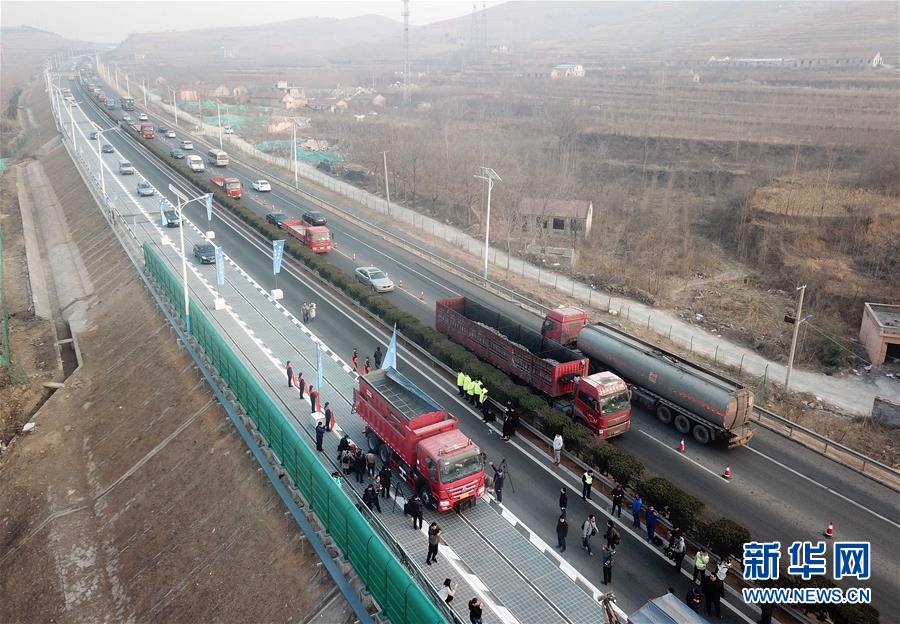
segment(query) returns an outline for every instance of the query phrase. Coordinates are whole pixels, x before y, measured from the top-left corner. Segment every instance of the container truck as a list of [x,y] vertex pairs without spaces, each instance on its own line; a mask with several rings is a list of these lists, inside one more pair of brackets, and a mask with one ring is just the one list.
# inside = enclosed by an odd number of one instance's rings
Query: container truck
[[327,253],[333,248],[333,242],[331,232],[326,226],[312,226],[300,219],[287,219],[282,221],[280,227],[287,231],[293,237],[316,253]]
[[140,133],[143,139],[153,139],[155,136],[155,128],[152,123],[146,122],[140,123]]
[[735,381],[605,324],[588,325],[587,313],[577,308],[566,307],[549,311],[543,323],[541,333],[545,337],[570,345],[574,343],[579,351],[589,358],[592,370],[608,370],[620,376],[629,384],[634,396],[651,410],[661,422],[673,425],[682,434],[691,434],[698,443],[718,442],[733,447],[746,443],[753,435],[749,422],[753,409],[753,392]]
[[242,186],[240,181],[237,177],[211,176],[211,182],[223,189],[228,196],[236,199],[240,199],[242,195]]
[[436,329],[507,374],[520,380],[547,397],[552,405],[588,427],[605,439],[627,432],[630,428],[630,392],[624,381],[611,372],[601,370],[589,375],[589,358],[472,300],[459,296],[437,300],[436,305]]
[[365,421],[367,445],[370,451],[378,454],[382,461],[394,467],[425,504],[440,511],[461,510],[475,505],[476,500],[484,494],[484,465],[479,447],[457,428],[459,421],[394,368],[382,368],[360,376],[354,394],[353,410]]

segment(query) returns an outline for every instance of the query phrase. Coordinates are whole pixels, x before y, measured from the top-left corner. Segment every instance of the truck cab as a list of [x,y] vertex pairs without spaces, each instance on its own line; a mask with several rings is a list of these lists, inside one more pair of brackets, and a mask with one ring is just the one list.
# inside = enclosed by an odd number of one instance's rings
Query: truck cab
[[623,380],[611,372],[603,371],[580,379],[575,392],[571,415],[577,421],[581,421],[589,428],[605,439],[628,432],[630,428],[631,392]]
[[211,177],[211,182],[223,189],[228,196],[235,199],[240,199],[242,195],[242,186],[240,180],[234,177],[216,176]]
[[546,316],[541,329],[541,334],[545,337],[553,340],[565,346],[573,346],[577,341],[578,334],[588,321],[588,316],[585,311],[574,307],[561,307],[549,311]]
[[416,454],[417,470],[424,482],[419,484],[419,493],[425,502],[440,511],[446,511],[452,508],[465,508],[471,506],[484,492],[483,465],[480,449],[467,437],[456,428],[433,437],[424,439],[417,445]]

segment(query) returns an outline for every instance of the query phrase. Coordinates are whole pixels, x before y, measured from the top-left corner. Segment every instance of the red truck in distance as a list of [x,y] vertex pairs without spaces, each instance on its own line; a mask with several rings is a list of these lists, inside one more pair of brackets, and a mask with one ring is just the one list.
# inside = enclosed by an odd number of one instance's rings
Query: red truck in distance
[[328,253],[333,247],[333,242],[330,230],[325,226],[314,226],[310,225],[301,219],[287,219],[281,222],[280,227],[293,237],[316,253]]
[[240,180],[234,177],[216,176],[211,176],[211,182],[224,190],[225,193],[230,197],[236,199],[240,199],[242,195],[242,186]]
[[607,439],[625,433],[630,430],[630,390],[621,378],[605,370],[589,375],[589,358],[474,301],[461,297],[451,297],[436,301],[436,329],[507,374],[520,380],[547,397],[553,406],[597,433],[600,438]]
[[155,129],[152,123],[145,122],[140,124],[140,133],[143,139],[153,139],[155,136]]
[[479,447],[458,429],[458,420],[448,413],[408,379],[393,368],[382,368],[358,377],[358,388],[354,389],[354,410],[366,423],[367,446],[370,451],[378,454],[382,461],[392,465],[426,505],[439,511],[458,510],[474,506],[476,501],[484,492],[484,465]]

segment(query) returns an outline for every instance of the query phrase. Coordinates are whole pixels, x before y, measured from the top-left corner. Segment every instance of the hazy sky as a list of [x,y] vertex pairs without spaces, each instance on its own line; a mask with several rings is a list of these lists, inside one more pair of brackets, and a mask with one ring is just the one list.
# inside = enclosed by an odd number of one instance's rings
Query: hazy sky
[[[91,2],[67,1],[45,2],[37,0],[22,2],[4,0],[0,9],[0,26],[5,27],[27,25],[75,39],[113,43],[119,42],[130,33],[169,30],[187,30],[199,28],[259,24],[313,16],[343,18],[376,13],[400,21],[401,0],[311,0],[236,2],[221,0],[204,0],[185,2],[176,0]],[[410,0],[410,23],[424,24],[471,13],[472,0]],[[492,0],[487,6],[501,4]]]

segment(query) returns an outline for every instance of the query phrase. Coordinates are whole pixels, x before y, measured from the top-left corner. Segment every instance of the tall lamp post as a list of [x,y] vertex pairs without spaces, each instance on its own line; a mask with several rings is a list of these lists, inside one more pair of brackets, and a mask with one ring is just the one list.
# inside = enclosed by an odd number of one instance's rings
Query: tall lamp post
[[101,129],[96,123],[92,122],[92,124],[96,131],[98,136],[97,141],[98,148],[97,152],[98,158],[98,163],[100,171],[100,177],[101,187],[105,205],[106,199],[106,192],[103,162],[101,144],[104,133],[114,130],[117,130],[117,127],[113,127],[105,129]]
[[797,288],[800,294],[795,316],[793,320],[794,327],[789,357],[784,386],[785,394],[789,390],[789,386],[799,330],[801,323],[808,321],[814,317],[810,313],[803,318],[801,316],[806,284]]
[[[220,107],[220,102],[217,100],[216,104],[217,106],[218,127],[219,133],[219,137],[220,151],[223,147],[222,130],[221,116]],[[201,117],[202,120],[202,114]]]
[[388,152],[386,151],[382,151],[383,159],[384,172],[385,184],[385,191],[386,199],[388,206],[388,211],[390,215],[390,201],[389,180],[387,164],[386,156]]
[[203,195],[193,198],[189,198],[186,193],[169,183],[168,187],[170,191],[178,197],[179,201],[177,205],[182,265],[182,269],[184,300],[184,307],[185,323],[187,334],[191,333],[188,287],[187,278],[187,267],[183,233],[185,225],[184,223],[183,210],[187,204],[197,201],[206,200],[207,196]]
[[483,273],[483,279],[487,282],[488,276],[489,233],[490,226],[491,192],[495,181],[503,181],[493,169],[481,165],[480,170],[480,174],[476,174],[474,177],[485,180],[488,187],[487,202],[485,224],[484,266]]

